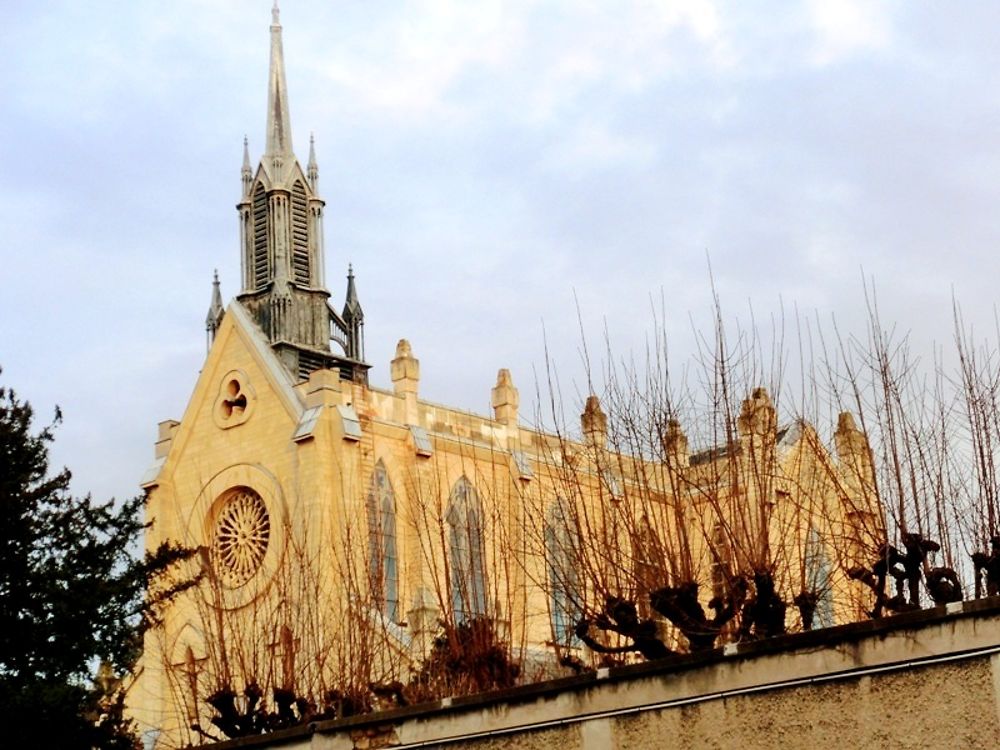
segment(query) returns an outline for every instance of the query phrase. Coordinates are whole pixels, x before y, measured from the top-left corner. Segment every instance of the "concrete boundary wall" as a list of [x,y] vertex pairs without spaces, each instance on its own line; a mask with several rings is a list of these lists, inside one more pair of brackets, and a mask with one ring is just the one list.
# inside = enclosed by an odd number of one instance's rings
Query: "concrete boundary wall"
[[304,750],[349,750],[380,747],[431,748],[602,750],[633,748],[815,748],[882,747],[1000,748],[1000,599],[994,598],[715,650],[711,653],[611,669],[482,696],[454,699],[343,720],[317,723],[266,736],[221,743],[215,748],[293,748]]

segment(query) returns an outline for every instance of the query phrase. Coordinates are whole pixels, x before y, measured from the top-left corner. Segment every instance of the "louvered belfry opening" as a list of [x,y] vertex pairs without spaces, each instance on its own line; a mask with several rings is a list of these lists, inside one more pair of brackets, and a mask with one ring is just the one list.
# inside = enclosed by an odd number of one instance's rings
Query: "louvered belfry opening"
[[297,180],[293,186],[291,194],[292,259],[293,271],[293,278],[296,283],[307,286],[312,285],[309,243],[308,198],[305,187],[302,182]]
[[252,204],[253,247],[252,264],[253,281],[255,289],[262,289],[270,279],[270,265],[268,243],[268,225],[269,219],[267,195],[263,185],[258,183],[253,193]]
[[298,376],[301,381],[308,380],[309,374],[328,365],[328,357],[324,357],[317,353],[304,350],[298,352]]

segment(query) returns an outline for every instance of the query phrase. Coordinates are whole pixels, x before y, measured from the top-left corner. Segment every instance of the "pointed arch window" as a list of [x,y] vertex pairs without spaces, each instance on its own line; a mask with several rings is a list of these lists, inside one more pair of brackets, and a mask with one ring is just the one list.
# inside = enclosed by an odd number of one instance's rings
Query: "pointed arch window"
[[276,669],[280,669],[280,676],[276,673],[275,678],[280,678],[282,687],[289,689],[295,684],[296,670],[296,655],[299,648],[299,639],[295,637],[292,631],[287,625],[283,625],[278,630],[275,641],[269,645],[271,652],[272,663]]
[[647,618],[657,616],[650,605],[650,593],[667,584],[668,577],[664,568],[662,547],[652,527],[652,523],[648,516],[643,516],[641,524],[632,538],[634,577],[635,575],[635,597],[640,616]]
[[380,458],[375,467],[366,501],[369,535],[369,575],[371,586],[380,610],[395,623],[399,620],[398,569],[395,502],[394,493],[384,463]]
[[732,548],[726,527],[721,521],[715,523],[713,527],[710,551],[711,555],[711,580],[713,597],[723,597],[728,596],[733,576],[733,563]]
[[192,648],[188,646],[185,652],[184,661],[180,668],[183,674],[185,685],[185,707],[188,719],[193,722],[198,720],[199,692],[199,681],[200,665],[193,652]]
[[804,560],[806,585],[807,590],[816,594],[818,598],[814,615],[814,628],[820,628],[832,627],[834,623],[834,616],[832,582],[832,567],[825,546],[819,533],[815,527],[810,527],[807,538]]
[[454,616],[458,623],[486,613],[486,588],[483,547],[483,517],[482,506],[477,492],[468,479],[462,476],[452,489],[446,514],[449,531],[450,589]]
[[575,627],[581,613],[578,605],[580,584],[578,571],[574,563],[574,536],[571,531],[569,512],[564,498],[557,498],[547,512],[545,522],[545,554],[548,582],[550,619],[555,643],[562,646],[576,645]]
[[266,192],[262,183],[257,183],[254,189],[252,199],[252,224],[253,228],[252,247],[252,257],[251,272],[255,289],[259,289],[265,286],[270,277],[270,263],[268,245],[269,224],[268,201]]
[[308,196],[304,184],[298,179],[293,185],[291,193],[292,262],[293,277],[296,282],[303,285],[311,285],[311,262],[309,248]]

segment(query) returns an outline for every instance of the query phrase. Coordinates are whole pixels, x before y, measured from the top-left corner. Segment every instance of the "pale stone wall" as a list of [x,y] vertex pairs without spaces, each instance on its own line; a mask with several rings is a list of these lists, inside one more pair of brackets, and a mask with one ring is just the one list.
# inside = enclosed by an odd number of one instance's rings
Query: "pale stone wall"
[[556,748],[563,750],[629,750],[635,748],[732,748],[743,750],[786,748],[994,748],[1000,745],[1000,602],[997,598],[951,607],[951,614],[940,609],[781,639],[781,643],[753,643],[735,652],[662,665],[650,664],[518,690],[499,698],[468,698],[448,706],[441,703],[289,731],[277,742],[264,737],[219,744],[214,747],[297,748],[304,750],[357,750],[380,747],[426,747],[476,750]]
[[[503,636],[519,647],[526,680],[552,674],[549,666],[529,666],[528,650],[554,661],[544,540],[547,512],[562,496],[584,520],[575,541],[601,585],[582,580],[580,595],[596,608],[608,591],[635,598],[637,559],[634,546],[640,515],[649,512],[649,533],[665,542],[646,591],[675,579],[700,581],[703,605],[711,598],[709,531],[721,521],[739,548],[752,550],[763,526],[769,529],[778,583],[785,593],[798,591],[805,537],[816,524],[825,539],[848,543],[857,536],[846,520],[864,496],[846,494],[850,479],[806,424],[779,435],[774,407],[762,389],[744,401],[739,445],[695,461],[678,424],[672,426],[669,463],[659,464],[617,453],[596,397],[589,398],[581,422],[583,438],[575,441],[525,428],[518,421],[519,398],[510,373],[502,369],[491,395],[493,418],[419,400],[419,363],[403,341],[391,366],[392,392],[342,380],[335,371],[319,370],[297,383],[238,301],[226,312],[182,420],[163,424],[154,466],[144,479],[150,517],[156,522],[146,542],[150,549],[166,539],[211,550],[220,510],[228,494],[245,487],[262,497],[270,522],[266,556],[245,585],[212,590],[211,564],[200,588],[181,597],[158,629],[148,633],[141,673],[128,697],[132,711],[144,728],[160,729],[161,747],[181,746],[201,739],[187,728],[197,716],[208,726],[206,696],[224,684],[239,690],[251,679],[278,684],[291,648],[307,663],[322,653],[325,671],[303,677],[313,684],[351,669],[359,660],[375,666],[363,684],[403,679],[424,654],[441,618],[452,619],[445,512],[453,488],[464,476],[483,501],[485,608]],[[360,633],[356,604],[351,622],[347,602],[366,601],[374,619],[380,616],[367,582],[368,528],[366,501],[377,462],[383,463],[395,496],[400,608],[394,627]],[[671,548],[685,529],[693,570],[670,571]],[[837,602],[848,602],[848,584],[841,572],[831,582]],[[733,570],[755,570],[760,560],[732,559]],[[619,526],[606,521],[625,507],[634,515]],[[424,429],[430,449],[419,450],[413,428]],[[836,618],[842,623],[858,616],[843,603]],[[685,648],[677,633],[665,633],[671,646]],[[358,653],[377,639],[376,653]],[[344,413],[356,415],[355,435]],[[585,660],[590,656],[577,644],[573,651]]]

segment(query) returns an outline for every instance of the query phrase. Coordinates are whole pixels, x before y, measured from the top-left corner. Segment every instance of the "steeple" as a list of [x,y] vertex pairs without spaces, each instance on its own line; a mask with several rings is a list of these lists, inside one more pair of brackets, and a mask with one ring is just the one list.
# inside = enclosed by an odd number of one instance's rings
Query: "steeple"
[[344,307],[342,317],[347,329],[347,356],[358,361],[364,361],[364,338],[363,334],[364,316],[357,294],[352,265],[349,264],[347,277],[348,281]]
[[285,159],[294,159],[292,145],[290,122],[282,42],[282,28],[280,24],[278,4],[276,0],[272,9],[272,23],[270,27],[270,65],[268,95],[268,105],[266,129],[266,147],[265,156],[274,161],[279,171]]
[[[255,172],[251,170],[248,142],[244,139],[241,200],[237,205],[240,217],[242,290],[237,299],[251,315],[293,377],[304,379],[318,368],[339,368],[344,378],[365,380],[368,366],[362,362],[363,344],[360,340],[360,306],[350,284],[355,303],[347,305],[355,322],[350,326],[330,304],[323,271],[323,201],[317,193],[318,177],[314,141],[311,137],[307,171],[303,170],[293,151],[279,11],[275,1],[270,29],[270,62],[266,127],[266,149]],[[331,339],[343,348],[343,355],[331,351]]]
[[250,159],[247,136],[244,136],[243,164],[241,170],[241,177],[243,185],[243,197],[248,199],[253,177]]
[[206,318],[207,345],[210,348],[221,324],[225,312],[222,300],[219,277],[217,269],[215,269],[212,285],[213,286],[210,306]]
[[318,190],[318,168],[315,151],[315,141],[314,136],[311,132],[310,137],[310,142],[309,157],[307,167],[307,176],[311,187],[314,192]]
[[349,318],[359,318],[363,319],[363,314],[358,297],[355,284],[352,264],[349,264],[347,277],[348,281],[347,291],[345,297],[345,305],[343,315],[346,321]]

